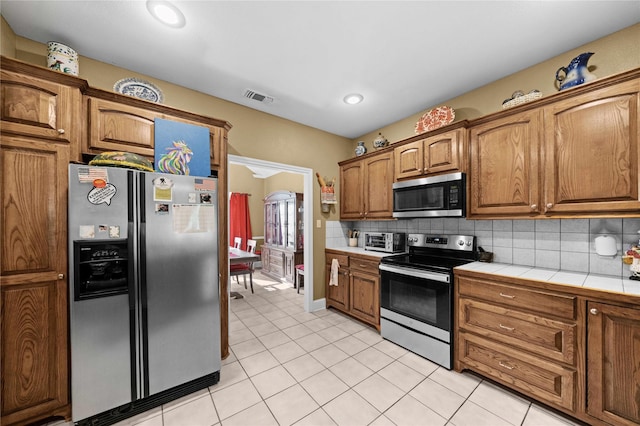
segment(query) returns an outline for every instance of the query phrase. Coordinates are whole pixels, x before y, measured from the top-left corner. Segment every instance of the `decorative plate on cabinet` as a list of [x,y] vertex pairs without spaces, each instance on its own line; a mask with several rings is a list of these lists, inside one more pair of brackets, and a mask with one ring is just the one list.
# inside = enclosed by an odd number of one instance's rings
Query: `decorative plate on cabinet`
[[118,81],[114,84],[114,91],[122,94],[157,103],[163,103],[163,94],[161,90],[151,82],[135,78],[126,78]]
[[426,112],[417,122],[415,128],[415,133],[419,134],[436,129],[449,124],[455,120],[455,112],[450,106],[441,106]]

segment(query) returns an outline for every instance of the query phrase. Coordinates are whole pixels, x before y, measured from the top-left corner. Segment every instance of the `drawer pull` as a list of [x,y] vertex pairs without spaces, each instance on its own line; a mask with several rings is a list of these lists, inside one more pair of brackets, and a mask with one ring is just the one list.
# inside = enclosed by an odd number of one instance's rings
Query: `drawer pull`
[[506,330],[510,331],[514,331],[516,329],[513,327],[509,327],[502,324],[499,324],[499,327]]
[[366,266],[368,265],[360,264],[359,267],[364,268],[368,267]]
[[58,134],[63,135],[65,132],[65,130],[61,128],[59,129],[57,129]]
[[501,360],[499,363],[499,365],[509,370],[513,370],[515,367],[502,362]]
[[510,299],[515,299],[516,296],[505,294],[501,292],[498,294],[502,297]]
[[591,308],[590,311],[590,312],[592,315],[596,315],[600,312],[595,308]]

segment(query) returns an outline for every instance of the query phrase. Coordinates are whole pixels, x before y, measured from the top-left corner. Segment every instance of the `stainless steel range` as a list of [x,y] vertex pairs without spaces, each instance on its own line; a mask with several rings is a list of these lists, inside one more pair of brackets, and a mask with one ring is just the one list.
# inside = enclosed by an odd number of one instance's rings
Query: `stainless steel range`
[[408,253],[383,257],[379,268],[381,277],[381,336],[451,370],[453,353],[452,331],[453,319],[453,268],[476,260],[477,252],[476,238],[472,236],[456,235],[409,234],[407,240],[409,249]]

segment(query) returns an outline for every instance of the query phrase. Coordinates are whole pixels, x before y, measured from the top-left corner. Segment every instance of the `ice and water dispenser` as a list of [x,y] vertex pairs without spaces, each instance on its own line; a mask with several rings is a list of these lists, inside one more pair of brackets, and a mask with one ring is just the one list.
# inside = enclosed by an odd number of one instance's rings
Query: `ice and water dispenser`
[[74,300],[76,301],[128,293],[129,284],[128,275],[128,244],[126,239],[110,240],[74,241]]

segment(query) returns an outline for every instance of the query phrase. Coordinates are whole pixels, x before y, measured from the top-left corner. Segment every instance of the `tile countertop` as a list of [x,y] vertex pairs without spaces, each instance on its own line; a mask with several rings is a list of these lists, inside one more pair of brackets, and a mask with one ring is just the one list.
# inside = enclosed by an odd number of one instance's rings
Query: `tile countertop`
[[526,266],[497,263],[473,262],[468,264],[457,267],[456,270],[461,270],[474,271],[512,277],[542,281],[564,285],[581,287],[596,290],[619,293],[636,296],[640,296],[640,281],[631,280],[627,277],[621,278],[577,272],[546,269]]
[[354,254],[361,254],[366,256],[379,257],[381,258],[387,256],[389,256],[400,253],[387,253],[380,251],[370,250],[366,250],[362,247],[351,247],[343,246],[341,247],[327,247],[326,250],[342,251],[342,252]]
[[393,255],[399,253],[389,253],[381,252],[377,251],[367,250],[361,247],[353,247],[343,246],[341,247],[337,247],[333,248],[327,247],[326,250],[330,250],[337,251],[354,254],[364,255],[381,258],[387,256]]

